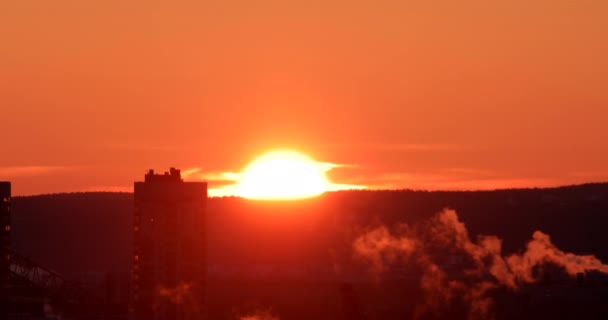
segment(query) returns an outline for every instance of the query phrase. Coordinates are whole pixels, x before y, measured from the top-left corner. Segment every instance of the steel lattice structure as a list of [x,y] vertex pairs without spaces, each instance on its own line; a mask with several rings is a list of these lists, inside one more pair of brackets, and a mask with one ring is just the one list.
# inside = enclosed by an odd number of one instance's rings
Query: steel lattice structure
[[41,289],[51,297],[69,303],[96,302],[97,298],[78,284],[67,280],[57,273],[51,270],[45,268],[11,250],[10,253],[10,267],[11,275],[25,280],[32,285]]

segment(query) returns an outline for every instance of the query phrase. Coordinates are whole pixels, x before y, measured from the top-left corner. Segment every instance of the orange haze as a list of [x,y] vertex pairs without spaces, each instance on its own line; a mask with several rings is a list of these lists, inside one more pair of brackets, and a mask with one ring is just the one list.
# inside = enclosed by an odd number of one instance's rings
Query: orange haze
[[16,195],[83,190],[128,190],[133,180],[142,178],[146,168],[201,168],[210,173],[237,172],[260,153],[277,148],[296,149],[319,161],[343,165],[329,172],[333,182],[374,187],[462,189],[556,185],[608,179],[608,8],[608,1],[583,0],[347,1],[247,1],[243,0],[154,2],[139,0],[72,1],[42,1],[23,0],[0,2],[0,111],[3,131],[0,158],[0,180],[12,180]]

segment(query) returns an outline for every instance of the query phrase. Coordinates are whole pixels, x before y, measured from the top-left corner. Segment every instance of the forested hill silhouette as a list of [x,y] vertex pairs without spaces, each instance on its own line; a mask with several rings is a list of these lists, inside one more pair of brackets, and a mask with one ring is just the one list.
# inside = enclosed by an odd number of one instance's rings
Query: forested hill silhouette
[[[523,189],[488,191],[438,192],[404,190],[398,191],[346,191],[329,193],[317,198],[297,201],[272,202],[247,200],[235,197],[211,198],[208,203],[208,259],[210,265],[283,264],[298,265],[331,263],[339,260],[343,263],[352,257],[351,247],[352,239],[362,230],[381,224],[390,226],[424,220],[446,207],[455,209],[468,228],[473,239],[480,234],[492,234],[504,239],[504,249],[507,253],[522,249],[534,230],[542,230],[550,235],[557,246],[566,251],[595,255],[603,261],[608,261],[608,231],[608,182],[546,189]],[[46,266],[67,276],[85,272],[129,271],[131,258],[133,195],[129,193],[73,193],[20,197],[13,198],[12,234],[14,250]]]

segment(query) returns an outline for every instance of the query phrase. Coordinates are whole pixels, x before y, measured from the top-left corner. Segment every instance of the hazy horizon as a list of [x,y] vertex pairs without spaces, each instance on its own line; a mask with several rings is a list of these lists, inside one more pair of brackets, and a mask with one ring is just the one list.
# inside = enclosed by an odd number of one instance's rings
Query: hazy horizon
[[[507,188],[485,189],[426,189],[404,188],[397,188],[393,189],[387,188],[381,189],[383,188],[349,189],[327,191],[320,195],[331,193],[348,192],[381,192],[386,191],[391,192],[395,191],[432,192],[489,192],[496,191],[523,190],[548,189],[546,190],[592,185],[601,185],[608,184],[608,181],[591,181],[575,184],[568,184],[548,186],[538,186]],[[133,188],[127,188],[120,190],[107,190],[63,191],[46,193],[30,194],[13,194],[13,197],[31,197],[53,195],[88,193],[122,193],[133,194]],[[306,201],[315,197],[308,197],[310,198],[290,199],[248,199],[254,201],[276,201],[280,202],[285,201]],[[211,195],[210,193],[209,198],[219,198],[230,197],[246,199],[246,197],[235,195]]]

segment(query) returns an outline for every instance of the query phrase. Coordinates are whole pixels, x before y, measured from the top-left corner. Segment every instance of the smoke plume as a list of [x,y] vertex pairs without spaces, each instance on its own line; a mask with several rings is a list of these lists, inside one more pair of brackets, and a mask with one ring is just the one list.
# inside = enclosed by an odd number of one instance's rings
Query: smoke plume
[[357,238],[353,244],[355,251],[361,256],[368,259],[372,264],[373,271],[382,272],[387,264],[387,263],[391,263],[401,256],[413,252],[415,245],[414,241],[405,237],[396,237],[390,234],[389,230],[386,227],[382,226],[369,232],[364,236]]
[[170,301],[175,304],[179,304],[184,303],[186,299],[190,299],[190,297],[192,286],[190,283],[183,283],[183,282],[172,288],[160,287],[158,291],[159,296],[166,298]]
[[236,313],[235,319],[238,320],[280,320],[280,317],[270,308],[262,308],[258,306],[249,306],[246,311],[241,311]]
[[[474,242],[470,239],[465,224],[459,220],[457,213],[452,210],[444,210],[429,220],[413,227],[406,227],[400,233],[391,232],[384,225],[359,236],[352,244],[356,256],[361,257],[369,263],[372,271],[379,274],[400,259],[421,269],[423,273],[419,284],[424,296],[415,313],[415,317],[438,316],[450,304],[459,301],[467,305],[467,319],[493,319],[492,309],[493,301],[490,295],[491,291],[500,288],[518,290],[522,285],[538,281],[538,270],[547,265],[555,265],[561,268],[570,276],[591,271],[608,273],[608,266],[592,255],[578,255],[562,251],[555,246],[548,235],[538,231],[534,232],[523,253],[506,256],[502,255],[502,240],[495,236],[481,236]],[[457,270],[449,270],[446,256],[461,257]]]
[[240,320],[278,320],[281,319],[271,313],[266,311],[259,311],[261,312],[241,316],[237,319]]
[[170,303],[180,305],[181,310],[190,318],[195,319],[199,319],[203,318],[203,311],[201,308],[200,293],[192,283],[180,282],[176,287],[164,287],[162,286],[158,287],[157,292],[159,299],[158,303]]

